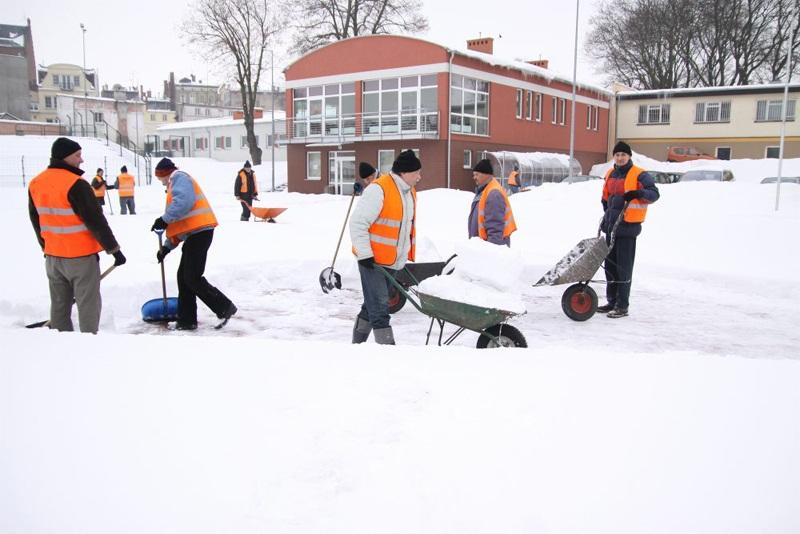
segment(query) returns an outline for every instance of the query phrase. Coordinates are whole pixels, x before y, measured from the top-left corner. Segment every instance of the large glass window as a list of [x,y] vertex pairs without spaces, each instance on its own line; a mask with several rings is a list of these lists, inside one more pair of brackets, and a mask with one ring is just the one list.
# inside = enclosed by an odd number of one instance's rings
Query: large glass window
[[395,156],[395,150],[378,150],[378,167],[379,175],[383,175],[389,173],[393,164]]
[[722,122],[726,123],[730,122],[730,118],[731,102],[729,101],[715,102],[700,102],[696,104],[695,123],[715,123]]
[[307,180],[321,180],[321,152],[307,152]]
[[[759,100],[757,103],[756,121],[781,121],[782,119],[783,104],[782,100]],[[786,121],[795,121],[795,107],[796,101],[790,98],[787,102],[787,106]]]
[[457,75],[452,75],[450,93],[451,111],[451,121],[450,128],[452,132],[476,135],[488,135],[489,97],[489,82]]
[[344,83],[293,89],[294,120],[294,137],[300,137],[328,135],[355,134],[355,83]]
[[363,112],[362,125],[364,135],[385,134],[395,134],[403,132],[434,132],[438,129],[437,98],[437,75],[424,75],[363,81]]
[[639,106],[638,124],[670,124],[670,104],[644,104]]

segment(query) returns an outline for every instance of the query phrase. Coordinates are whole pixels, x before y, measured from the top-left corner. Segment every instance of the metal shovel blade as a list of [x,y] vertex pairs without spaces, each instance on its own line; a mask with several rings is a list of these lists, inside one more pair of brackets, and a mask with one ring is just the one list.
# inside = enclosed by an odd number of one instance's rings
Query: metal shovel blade
[[322,291],[327,294],[331,290],[335,288],[337,289],[341,289],[341,276],[334,271],[332,267],[327,267],[320,272],[319,281]]

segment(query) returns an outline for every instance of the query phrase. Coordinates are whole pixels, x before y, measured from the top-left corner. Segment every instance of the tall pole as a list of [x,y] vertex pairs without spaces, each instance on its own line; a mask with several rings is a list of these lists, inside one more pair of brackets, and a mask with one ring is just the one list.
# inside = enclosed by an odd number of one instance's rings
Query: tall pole
[[787,54],[787,70],[782,107],[782,120],[780,140],[778,169],[778,173],[776,187],[776,195],[775,210],[779,211],[780,191],[782,172],[782,167],[784,156],[784,146],[786,125],[788,97],[789,84],[791,79],[792,67],[793,39],[793,33],[792,29],[793,25],[794,11],[790,9],[789,22],[789,31],[790,37],[789,46]]
[[86,63],[86,53],[85,40],[86,28],[84,24],[80,22],[80,27],[82,31],[83,51],[83,75],[84,97],[84,124],[88,126],[86,118],[88,114],[88,90],[87,86]]
[[275,145],[276,141],[275,132],[275,116],[274,112],[275,102],[274,69],[274,54],[273,50],[270,50],[271,58],[271,126],[272,132],[271,155],[272,177],[272,190],[274,193],[275,187]]
[[580,0],[576,0],[575,38],[573,64],[573,75],[572,98],[571,109],[570,132],[570,149],[568,166],[569,168],[569,177],[573,176],[572,168],[572,164],[574,157],[575,120],[576,102],[577,68],[578,33],[579,13],[579,6]]

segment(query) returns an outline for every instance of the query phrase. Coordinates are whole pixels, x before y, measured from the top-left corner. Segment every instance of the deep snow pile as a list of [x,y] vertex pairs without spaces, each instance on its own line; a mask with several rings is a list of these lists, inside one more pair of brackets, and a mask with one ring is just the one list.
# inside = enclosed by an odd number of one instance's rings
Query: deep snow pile
[[[200,304],[200,330],[189,334],[141,323],[140,305],[162,293],[156,239],[148,229],[165,204],[163,187],[152,185],[137,189],[137,216],[107,216],[129,262],[103,281],[103,314],[99,336],[23,329],[23,324],[46,318],[49,299],[42,258],[28,221],[25,189],[5,188],[0,198],[7,261],[0,262],[0,532],[73,533],[193,532],[460,533],[531,532],[790,534],[800,531],[800,467],[795,456],[800,447],[800,331],[797,327],[800,208],[800,187],[786,183],[781,190],[781,210],[775,211],[775,186],[759,185],[760,175],[734,160],[734,183],[682,183],[659,186],[662,197],[650,210],[638,244],[630,317],[613,322],[599,315],[584,323],[569,321],[559,309],[564,286],[531,286],[582,238],[596,236],[602,183],[550,184],[510,197],[518,228],[510,252],[522,260],[502,267],[489,282],[520,268],[520,299],[528,313],[511,321],[527,338],[529,349],[477,351],[475,333],[465,332],[452,347],[423,347],[430,320],[408,305],[391,319],[399,347],[348,344],[361,299],[360,284],[346,231],[335,268],[343,277],[343,289],[323,295],[316,278],[330,263],[350,198],[262,192],[260,206],[289,208],[274,224],[241,222],[232,189],[238,165],[179,158],[177,164],[198,178],[219,219],[207,266],[206,277],[235,301],[241,312],[218,332],[212,314]],[[419,193],[418,260],[443,261],[464,244],[470,192],[434,190]],[[166,259],[168,293],[174,297],[178,251]],[[261,180],[268,180],[268,165],[255,169]]]

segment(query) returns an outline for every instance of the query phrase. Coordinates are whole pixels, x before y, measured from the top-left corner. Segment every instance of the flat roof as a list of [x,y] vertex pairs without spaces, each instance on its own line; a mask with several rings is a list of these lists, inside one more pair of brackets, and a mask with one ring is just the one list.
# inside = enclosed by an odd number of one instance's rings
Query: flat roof
[[[219,118],[206,119],[191,121],[183,121],[161,126],[156,130],[160,131],[171,131],[198,128],[203,128],[244,124],[244,119],[234,119],[230,117],[217,117]],[[271,123],[271,117],[269,113],[265,113],[265,116],[259,119],[254,119],[254,123]],[[276,122],[285,120],[285,111],[275,110],[275,116]]]
[[[785,84],[772,83],[768,84],[758,84],[743,86],[729,86],[682,88],[667,89],[632,91],[621,91],[617,93],[618,100],[631,100],[673,97],[677,98],[688,97],[728,95],[740,95],[757,94],[778,93],[784,91]],[[789,92],[800,92],[800,84],[789,84]]]

